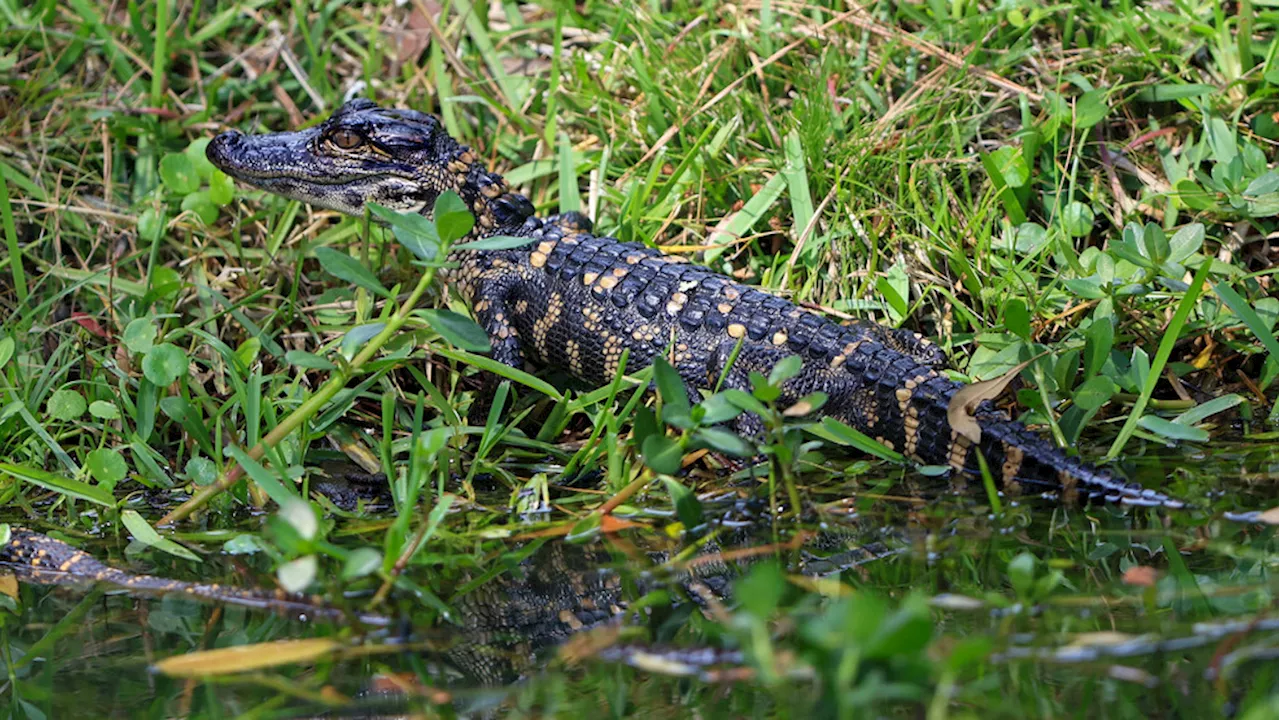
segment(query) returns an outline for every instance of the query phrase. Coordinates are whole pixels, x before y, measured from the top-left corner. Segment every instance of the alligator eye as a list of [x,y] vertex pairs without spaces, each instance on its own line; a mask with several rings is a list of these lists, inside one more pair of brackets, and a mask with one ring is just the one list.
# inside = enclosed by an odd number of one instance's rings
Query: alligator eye
[[356,148],[364,142],[364,138],[358,133],[354,131],[346,129],[339,129],[330,134],[329,139],[338,147],[345,150],[350,150]]

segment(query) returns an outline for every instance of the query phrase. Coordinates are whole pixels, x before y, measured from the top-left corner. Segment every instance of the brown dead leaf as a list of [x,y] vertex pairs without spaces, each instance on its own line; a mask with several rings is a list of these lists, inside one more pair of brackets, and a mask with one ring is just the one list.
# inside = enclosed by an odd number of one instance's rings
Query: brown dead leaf
[[1261,522],[1272,525],[1280,525],[1280,507],[1276,507],[1259,513],[1258,518]]
[[1016,366],[999,378],[974,383],[960,388],[950,400],[947,411],[948,423],[953,431],[967,438],[974,444],[981,442],[981,428],[974,418],[977,407],[982,401],[996,399],[1005,388],[1021,371],[1040,358],[1048,354],[1046,351]]

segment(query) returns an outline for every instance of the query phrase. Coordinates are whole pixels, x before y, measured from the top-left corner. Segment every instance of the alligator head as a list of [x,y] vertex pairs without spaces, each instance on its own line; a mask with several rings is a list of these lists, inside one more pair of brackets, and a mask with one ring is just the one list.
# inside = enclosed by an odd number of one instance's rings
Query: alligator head
[[429,213],[440,193],[451,190],[458,193],[476,215],[480,234],[491,234],[505,228],[518,227],[535,210],[525,197],[509,191],[504,179],[481,166],[473,152],[450,137],[435,117],[417,111],[382,108],[370,100],[356,99],[341,106],[329,119],[308,130],[248,136],[233,130],[217,136],[208,144],[206,155],[215,166],[241,182],[289,198],[352,215],[363,215],[366,203],[371,202],[404,212]]

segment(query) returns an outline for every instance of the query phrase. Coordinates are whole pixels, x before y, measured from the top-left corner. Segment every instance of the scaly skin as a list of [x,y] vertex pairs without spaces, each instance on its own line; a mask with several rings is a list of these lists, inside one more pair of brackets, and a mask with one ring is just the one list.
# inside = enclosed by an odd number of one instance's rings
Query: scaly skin
[[[980,452],[1006,494],[1050,494],[1066,502],[1095,499],[1140,506],[1184,507],[1182,502],[1112,476],[1067,454],[984,402],[974,414],[981,431],[977,441],[950,428],[947,406],[961,386],[940,374],[942,354],[918,335],[867,325],[843,326],[782,299],[646,246],[590,234],[590,222],[576,213],[538,220],[528,199],[510,190],[504,178],[480,166],[473,151],[450,138],[433,116],[412,111],[384,109],[367,100],[353,100],[316,127],[304,131],[248,136],[229,131],[208,144],[208,159],[232,177],[259,188],[348,214],[362,215],[367,201],[407,212],[428,212],[439,193],[456,191],[478,218],[473,236],[507,235],[536,239],[518,250],[455,252],[448,278],[457,286],[491,340],[494,359],[518,368],[527,360],[564,370],[591,384],[612,380],[624,348],[629,350],[627,371],[635,371],[665,352],[691,391],[710,388],[723,373],[726,386],[748,390],[751,371],[767,374],[777,361],[794,354],[804,359],[803,370],[783,387],[783,404],[820,390],[829,398],[821,413],[841,420],[921,464],[950,465],[960,478],[978,472]],[[759,417],[742,415],[735,429],[747,436],[760,432]],[[732,368],[725,365],[739,342],[742,346]]]

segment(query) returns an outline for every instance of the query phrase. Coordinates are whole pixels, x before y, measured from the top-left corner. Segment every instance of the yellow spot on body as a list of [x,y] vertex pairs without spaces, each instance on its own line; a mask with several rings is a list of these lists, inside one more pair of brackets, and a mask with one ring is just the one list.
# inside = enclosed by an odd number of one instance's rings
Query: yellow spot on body
[[581,350],[579,344],[573,340],[566,341],[566,352],[569,357],[569,370],[575,375],[581,377],[584,375],[582,363]]
[[677,315],[684,306],[688,298],[686,294],[681,292],[675,292],[672,296],[666,306],[667,313],[673,316]]
[[1021,494],[1022,488],[1021,484],[1016,481],[1024,456],[1023,449],[1005,442],[1003,446],[1005,460],[1002,466],[1002,479],[1005,492],[1015,495]]
[[601,277],[598,284],[598,286],[606,290],[611,290],[616,286],[618,281],[616,276],[612,275]]
[[721,313],[726,315],[730,313],[733,309],[733,305],[729,303],[722,303],[724,302],[718,304],[717,308]]
[[622,267],[616,267],[612,269],[612,274],[616,277],[620,279],[626,276],[629,272],[626,268]]
[[632,265],[638,264],[643,258],[643,254],[634,254],[628,255],[625,258],[626,263]]
[[603,351],[605,361],[604,368],[606,375],[612,376],[616,375],[619,369],[621,354],[624,344],[623,339],[619,336],[606,333]]
[[963,471],[965,467],[965,463],[972,443],[969,438],[953,431],[948,457],[949,465],[954,469],[958,471]]
[[563,311],[564,305],[562,296],[558,293],[553,293],[548,301],[546,313],[534,323],[533,338],[536,346],[544,357],[546,357],[546,341],[548,332],[559,320]]
[[918,431],[919,425],[918,410],[914,407],[909,407],[905,413],[903,418],[904,436],[905,441],[904,452],[908,457],[914,457],[918,442]]
[[588,286],[594,283],[598,276],[598,274],[594,272],[587,272],[582,279],[583,284]]
[[548,257],[543,253],[539,252],[534,252],[530,254],[529,259],[530,265],[536,268],[541,268],[545,266]]
[[514,305],[515,313],[522,314],[528,311],[528,301],[523,299],[517,301]]
[[785,331],[777,331],[772,337],[772,343],[776,346],[780,346],[786,343],[788,337]]
[[556,243],[553,241],[541,241],[537,247],[537,251],[546,254],[550,254],[554,250]]
[[744,325],[740,323],[732,323],[727,326],[727,332],[729,336],[735,339],[740,339],[746,335],[746,329]]
[[913,393],[911,389],[906,387],[895,389],[895,396],[898,402],[900,413],[905,417]]
[[847,359],[846,355],[841,354],[835,356],[830,360],[829,364],[831,369],[835,369],[840,367]]
[[1062,487],[1061,500],[1066,504],[1073,504],[1077,502],[1078,498],[1078,477],[1065,470],[1059,470],[1057,474],[1060,483]]

